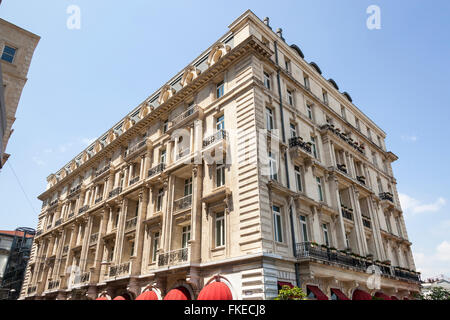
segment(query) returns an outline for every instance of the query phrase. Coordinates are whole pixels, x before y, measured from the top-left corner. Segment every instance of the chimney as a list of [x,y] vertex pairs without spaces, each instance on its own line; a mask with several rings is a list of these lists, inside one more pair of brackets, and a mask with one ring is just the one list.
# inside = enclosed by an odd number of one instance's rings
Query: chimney
[[279,36],[284,42],[285,40],[283,37],[282,31],[283,32],[281,28],[278,28],[276,34],[277,32],[278,37]]
[[269,17],[265,17],[264,20],[264,24],[270,28],[271,30],[272,28],[270,26],[270,21]]

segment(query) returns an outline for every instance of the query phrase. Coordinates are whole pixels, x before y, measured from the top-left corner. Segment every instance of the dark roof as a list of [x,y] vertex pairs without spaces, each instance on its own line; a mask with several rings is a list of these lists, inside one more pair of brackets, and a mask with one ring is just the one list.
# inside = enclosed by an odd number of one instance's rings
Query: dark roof
[[345,92],[341,93],[351,102],[353,102],[351,96],[350,97],[349,93]]
[[334,86],[336,90],[339,90],[339,88],[337,84],[334,80],[330,78],[328,81]]
[[296,51],[299,55],[300,57],[304,59],[304,55],[300,48],[297,45],[293,44],[289,46]]
[[322,72],[318,65],[314,62],[310,62],[309,64],[320,74],[322,74]]

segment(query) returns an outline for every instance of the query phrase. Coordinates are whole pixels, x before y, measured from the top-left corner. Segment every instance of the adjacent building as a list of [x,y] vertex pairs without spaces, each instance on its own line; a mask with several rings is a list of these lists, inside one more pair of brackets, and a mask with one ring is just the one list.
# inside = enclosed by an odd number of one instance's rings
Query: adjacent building
[[385,145],[386,133],[353,104],[350,94],[341,92],[335,80],[324,78],[318,64],[306,61],[299,46],[287,44],[280,29],[274,33],[267,20],[262,21],[248,10],[230,25],[226,34],[62,168],[47,177],[47,189],[39,197],[43,204],[21,299],[134,299],[141,294],[158,299],[205,299],[210,289],[219,290],[222,297],[237,299],[273,299],[282,285],[298,285],[313,299],[370,299],[374,296],[386,299],[407,299],[419,292],[419,275],[416,271],[391,164],[398,159]]
[[27,264],[29,260],[35,230],[28,228],[19,228],[14,231],[0,231],[0,300],[15,300],[19,298],[26,269]]
[[9,140],[13,132],[12,127],[16,119],[15,116],[22,92],[27,80],[27,76],[31,61],[36,47],[40,39],[40,37],[13,24],[0,18],[0,121],[0,169],[4,164],[10,155],[5,152]]

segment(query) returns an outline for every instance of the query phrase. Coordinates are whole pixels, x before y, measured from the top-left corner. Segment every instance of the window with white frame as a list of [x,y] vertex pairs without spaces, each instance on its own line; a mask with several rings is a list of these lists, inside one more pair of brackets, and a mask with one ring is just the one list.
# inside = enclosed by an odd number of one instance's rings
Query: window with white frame
[[188,196],[192,194],[192,176],[191,178],[185,179],[184,182],[184,196]]
[[323,101],[327,106],[329,102],[328,99],[328,93],[325,91],[323,91]]
[[323,191],[322,180],[320,177],[316,177],[317,189],[318,193],[319,201],[324,201]]
[[160,153],[160,162],[161,164],[165,164],[166,162],[166,150],[161,150]]
[[351,247],[349,238],[349,234],[347,231],[345,234],[346,247],[350,249]]
[[273,180],[278,181],[278,168],[277,163],[276,154],[269,151],[268,157],[269,155],[269,160],[270,178]]
[[159,190],[157,196],[156,207],[156,211],[158,212],[162,211],[162,206],[164,193],[164,189],[162,188],[160,189]]
[[346,117],[346,110],[344,106],[341,106],[341,115],[344,120],[348,119]]
[[224,185],[225,185],[225,164],[218,164],[216,167],[216,187],[220,187]]
[[225,130],[225,128],[224,115],[222,115],[216,118],[216,130],[218,131]]
[[297,129],[296,124],[291,122],[290,125],[290,137],[293,138],[297,136]]
[[329,247],[330,245],[330,240],[328,226],[325,222],[323,225],[322,223],[323,236],[324,244]]
[[224,212],[219,212],[221,213],[216,213],[215,220],[215,245],[216,247],[220,247],[225,246],[225,216]]
[[190,240],[191,234],[191,227],[189,224],[188,226],[184,226],[182,229],[182,248],[187,248],[188,244]]
[[285,67],[286,71],[291,72],[291,64],[289,60],[285,57]]
[[224,94],[224,81],[219,82],[216,86],[216,97],[217,99],[221,98]]
[[159,232],[155,232],[153,235],[152,252],[152,261],[155,262],[156,262],[158,250],[159,248],[159,244],[160,234]]
[[385,218],[387,230],[390,234],[392,231],[390,220],[390,216],[387,214],[385,214]]
[[166,133],[168,129],[168,120],[165,120],[163,123],[163,133]]
[[273,112],[271,108],[267,107],[266,108],[266,127],[268,131],[270,131],[274,129],[274,125]]
[[313,154],[316,159],[318,159],[318,153],[316,143],[316,141],[315,137],[311,136],[311,141],[310,141],[312,145],[311,144]]
[[292,90],[288,89],[287,90],[287,98],[288,102],[292,107],[294,104],[294,98]]
[[304,84],[305,88],[309,90],[310,88],[310,82],[309,77],[305,75],[304,78]]
[[307,217],[303,215],[300,215],[299,217],[301,233],[301,236],[303,240],[303,242],[307,242],[309,241],[308,232]]
[[283,242],[282,225],[282,223],[281,210],[279,206],[274,205],[272,209],[273,213],[274,227],[274,239],[275,241],[280,243]]
[[360,127],[360,122],[358,118],[355,118],[355,122],[356,128],[359,132],[361,130]]
[[295,174],[295,178],[297,190],[297,192],[301,192],[303,191],[302,180],[302,176],[301,167],[299,166],[295,166],[294,169]]
[[313,120],[313,108],[311,104],[307,104],[306,106],[307,114],[308,118],[311,120]]
[[264,78],[263,82],[264,80],[264,85],[267,89],[271,90],[271,78],[270,74],[264,71],[263,74]]

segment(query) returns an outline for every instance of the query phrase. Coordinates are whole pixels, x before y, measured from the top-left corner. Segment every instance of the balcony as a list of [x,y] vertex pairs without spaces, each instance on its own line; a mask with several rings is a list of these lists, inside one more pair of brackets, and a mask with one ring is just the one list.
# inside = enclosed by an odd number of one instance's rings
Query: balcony
[[189,195],[182,198],[178,199],[174,201],[174,212],[184,210],[190,208],[192,204],[192,195]]
[[148,171],[148,176],[149,178],[154,176],[158,174],[163,172],[165,169],[165,164],[163,163],[161,163],[156,166],[152,168]]
[[141,177],[138,176],[134,177],[134,178],[130,180],[129,186],[130,186],[136,183],[141,179],[139,178]]
[[205,148],[215,143],[220,141],[227,140],[228,138],[228,133],[224,130],[219,130],[214,134],[203,140],[203,148]]
[[174,265],[185,262],[187,262],[189,257],[189,249],[188,247],[186,248],[182,248],[177,250],[171,251],[167,253],[159,254],[158,259],[158,266]]
[[81,184],[80,184],[75,187],[70,189],[69,197],[71,197],[77,194],[81,189]]
[[176,161],[181,159],[189,155],[190,154],[190,150],[189,148],[185,148],[185,149],[179,151],[176,155]]
[[48,290],[53,290],[58,289],[60,284],[60,280],[53,280],[48,283]]
[[49,209],[57,205],[58,204],[58,200],[53,200],[55,201],[50,202],[49,207]]
[[351,208],[347,208],[346,206],[342,205],[341,208],[342,216],[347,219],[353,221],[353,209]]
[[334,133],[335,135],[348,144],[356,150],[362,154],[364,154],[364,147],[360,144],[349,137],[339,129],[334,127],[334,125],[326,124],[321,127],[321,130],[328,130]]
[[37,290],[37,286],[30,286],[32,287],[28,287],[27,292],[27,294],[31,294],[36,292]]
[[108,273],[109,277],[116,277],[129,274],[130,270],[130,262],[129,262],[118,265],[112,266],[111,266]]
[[69,245],[65,245],[63,248],[63,249],[62,253],[64,254],[68,254],[67,253],[69,249]]
[[90,272],[85,272],[80,275],[75,277],[73,281],[73,284],[76,285],[81,285],[89,283],[90,279]]
[[134,217],[134,218],[127,220],[125,224],[125,231],[129,231],[135,229],[137,224],[137,217]]
[[118,187],[116,188],[109,193],[109,198],[111,198],[118,195],[122,192],[122,187]]
[[96,170],[95,175],[96,178],[100,176],[104,173],[108,171],[112,165],[108,164],[103,167],[103,168]]
[[68,215],[68,219],[71,219],[73,216],[74,218],[75,212],[72,212]]
[[393,196],[391,193],[387,192],[382,192],[384,193],[380,193],[379,196],[381,199],[382,200],[386,200],[391,202],[394,203]]
[[289,139],[289,148],[293,149],[297,147],[310,154],[312,154],[312,145],[309,141],[308,143],[304,142],[302,137],[294,137]]
[[85,212],[89,209],[89,205],[86,205],[81,208],[79,210],[78,214],[81,214]]
[[96,234],[92,234],[90,237],[89,244],[92,245],[96,244],[98,242],[99,234],[100,233],[94,233]]
[[359,182],[364,185],[366,185],[366,180],[365,176],[357,176],[356,178],[358,182]]
[[420,282],[420,278],[419,273],[407,270],[402,269],[397,267],[394,267],[394,272],[395,276],[401,279],[409,280],[415,282]]
[[103,197],[100,197],[95,200],[95,204],[96,204],[100,203],[103,199]]
[[189,122],[188,121],[187,119],[194,115],[197,111],[198,112],[200,108],[196,105],[189,108],[185,111],[176,117],[171,121],[171,128],[173,128],[185,122]]
[[347,168],[345,164],[337,164],[337,166],[338,170],[346,174],[348,174],[348,172]]
[[140,151],[143,150],[146,145],[146,139],[144,139],[140,141],[139,142],[129,149],[126,150],[124,154],[124,158],[129,158],[133,155],[134,155]]
[[55,227],[56,227],[62,224],[62,218],[58,219],[55,223]]

